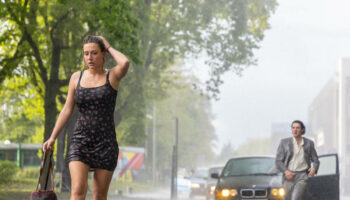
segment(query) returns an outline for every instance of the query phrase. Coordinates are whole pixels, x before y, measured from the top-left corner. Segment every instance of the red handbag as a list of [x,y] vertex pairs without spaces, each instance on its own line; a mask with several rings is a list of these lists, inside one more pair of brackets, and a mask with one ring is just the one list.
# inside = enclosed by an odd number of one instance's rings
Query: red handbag
[[[55,192],[54,191],[54,186],[53,167],[53,163],[52,156],[53,152],[48,150],[47,150],[42,157],[40,172],[38,183],[36,189],[36,191],[32,192],[31,193],[31,200],[57,200],[57,196]],[[47,190],[49,176],[51,176],[51,189]],[[45,184],[43,188],[43,190],[41,190],[41,179],[44,178],[45,182]]]

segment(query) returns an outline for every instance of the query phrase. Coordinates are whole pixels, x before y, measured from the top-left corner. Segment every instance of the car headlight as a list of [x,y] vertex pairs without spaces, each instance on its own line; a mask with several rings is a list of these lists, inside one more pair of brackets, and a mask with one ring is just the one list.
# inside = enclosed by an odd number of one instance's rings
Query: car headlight
[[213,194],[215,190],[216,186],[214,185],[213,184],[210,188],[210,194]]
[[192,183],[191,186],[191,188],[197,189],[195,188],[200,188],[200,184],[196,183]]
[[238,194],[236,189],[221,189],[223,190],[219,190],[217,194],[219,197],[227,198],[228,197],[233,197],[237,195]]
[[271,191],[272,196],[276,196],[283,197],[285,196],[286,192],[284,188],[273,188]]

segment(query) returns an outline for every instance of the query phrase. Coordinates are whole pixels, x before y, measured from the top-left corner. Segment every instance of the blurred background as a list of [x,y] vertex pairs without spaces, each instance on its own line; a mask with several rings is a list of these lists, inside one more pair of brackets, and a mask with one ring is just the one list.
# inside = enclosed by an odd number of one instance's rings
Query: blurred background
[[[344,200],[350,192],[343,184],[350,181],[350,43],[349,2],[345,0],[328,1],[324,0],[295,1],[289,0],[180,0],[176,1],[164,0],[77,0],[73,1],[1,0],[0,5],[0,163],[0,195],[4,199],[20,199],[35,188],[39,169],[42,143],[49,138],[57,117],[65,102],[69,79],[73,72],[83,70],[82,59],[82,40],[88,35],[103,35],[113,47],[127,55],[131,62],[129,73],[121,83],[117,100],[115,119],[117,138],[121,151],[110,191],[110,195],[122,195],[148,191],[161,191],[158,196],[169,196],[175,153],[178,182],[183,177],[186,192],[191,170],[223,166],[230,157],[252,155],[275,155],[280,139],[291,136],[290,123],[297,118],[307,124],[306,136],[314,141],[319,155],[333,153],[338,154],[340,167],[340,192]],[[64,158],[77,113],[74,113],[57,140],[55,148],[55,179],[57,191],[66,199],[70,190],[69,172]],[[110,58],[105,68],[116,66]]]

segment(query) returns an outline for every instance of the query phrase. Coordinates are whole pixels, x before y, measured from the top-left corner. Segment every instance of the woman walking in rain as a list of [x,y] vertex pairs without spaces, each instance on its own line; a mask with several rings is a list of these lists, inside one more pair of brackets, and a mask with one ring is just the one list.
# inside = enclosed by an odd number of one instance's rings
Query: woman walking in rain
[[[129,64],[128,58],[120,52],[116,50],[101,36],[89,36],[83,40],[83,60],[87,67],[87,70],[73,73],[70,79],[68,93],[65,105],[60,113],[50,138],[43,144],[43,151],[52,150],[56,139],[70,117],[76,103],[79,113],[72,137],[70,148],[66,159],[69,163],[69,167],[72,187],[71,190],[71,200],[76,200],[85,199],[88,186],[88,171],[94,171],[93,180],[93,200],[100,200],[107,199],[107,194],[114,170],[117,164],[119,150],[116,138],[115,128],[113,115],[120,81],[126,74],[128,70]],[[107,71],[104,66],[106,59],[107,51],[111,54],[118,65]]]

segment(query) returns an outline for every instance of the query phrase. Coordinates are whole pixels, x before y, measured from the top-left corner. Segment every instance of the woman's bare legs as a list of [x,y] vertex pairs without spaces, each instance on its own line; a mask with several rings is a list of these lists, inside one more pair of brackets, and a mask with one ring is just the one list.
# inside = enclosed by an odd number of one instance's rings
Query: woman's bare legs
[[88,184],[88,173],[90,169],[90,166],[80,161],[72,161],[70,162],[69,163],[69,167],[71,179],[71,196],[70,200],[85,200],[87,192]]
[[110,171],[102,169],[95,169],[94,173],[93,190],[93,199],[96,200],[106,200],[110,183],[113,175],[113,171]]

